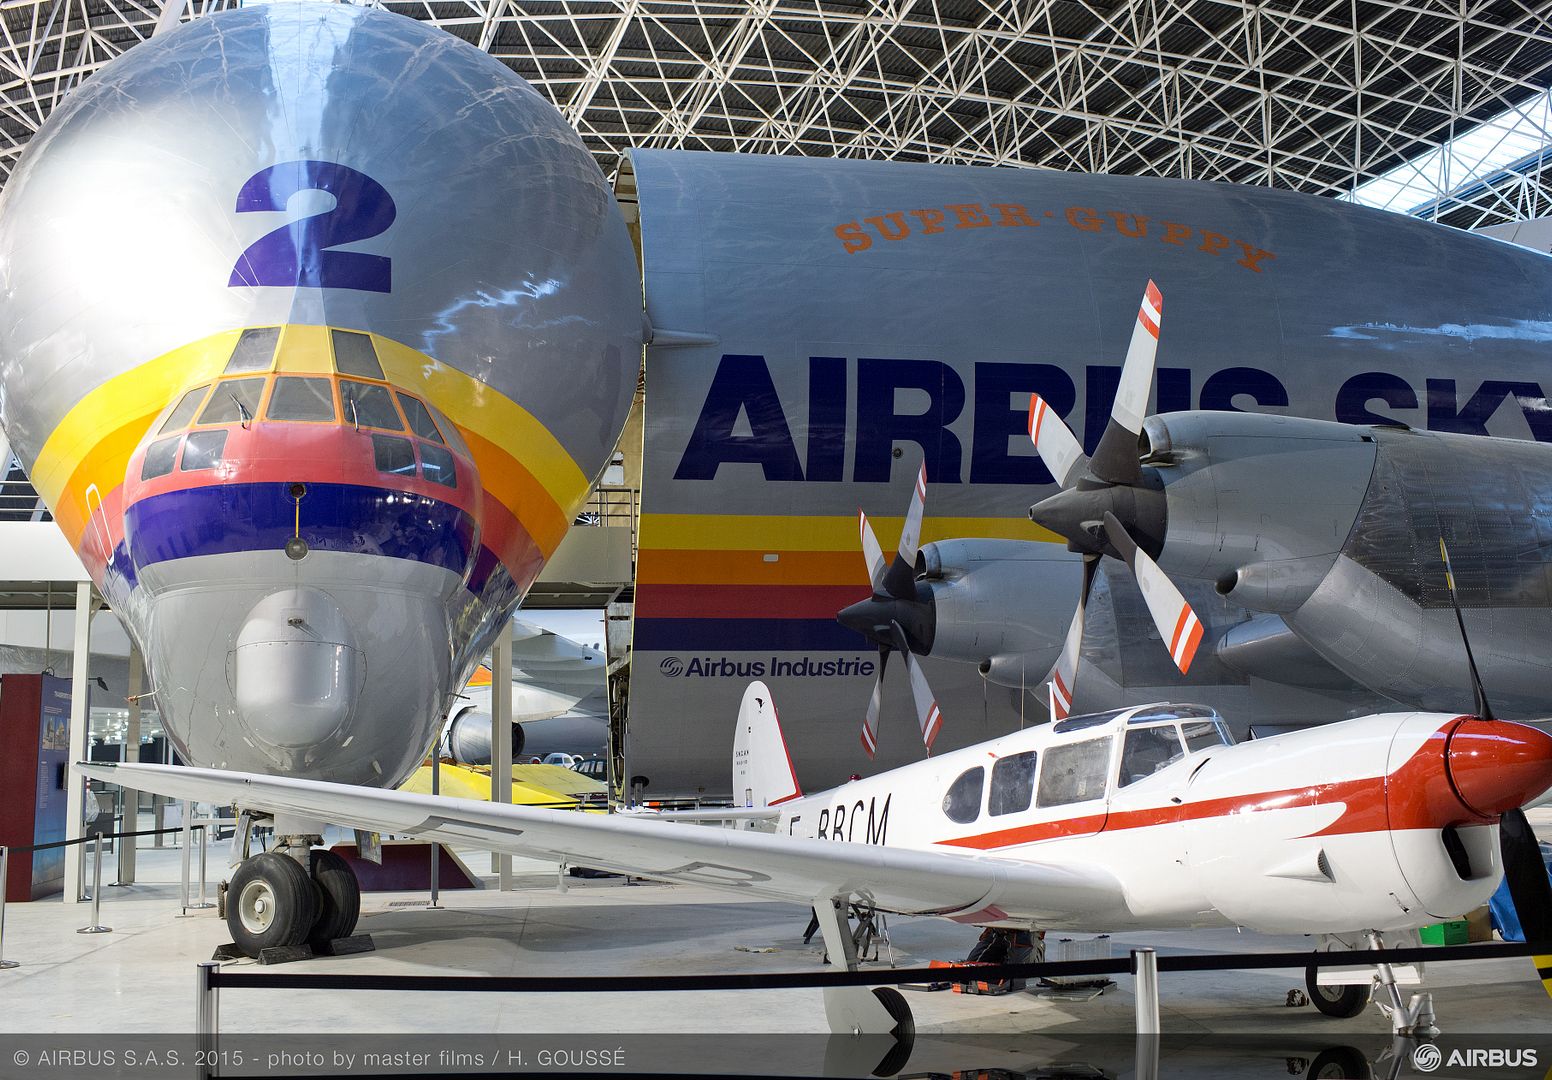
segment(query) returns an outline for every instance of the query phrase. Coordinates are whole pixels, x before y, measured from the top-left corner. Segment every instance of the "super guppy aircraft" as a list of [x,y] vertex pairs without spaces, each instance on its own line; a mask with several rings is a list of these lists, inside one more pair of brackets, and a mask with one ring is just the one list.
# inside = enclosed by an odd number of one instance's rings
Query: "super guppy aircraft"
[[186,760],[203,765],[392,788],[420,763],[456,694],[559,542],[617,441],[640,370],[644,327],[638,271],[629,237],[605,177],[560,114],[497,60],[445,33],[388,13],[336,4],[275,4],[205,17],[136,48],[76,91],[34,137],[0,204],[0,422],[58,523],[142,651],[165,728]]

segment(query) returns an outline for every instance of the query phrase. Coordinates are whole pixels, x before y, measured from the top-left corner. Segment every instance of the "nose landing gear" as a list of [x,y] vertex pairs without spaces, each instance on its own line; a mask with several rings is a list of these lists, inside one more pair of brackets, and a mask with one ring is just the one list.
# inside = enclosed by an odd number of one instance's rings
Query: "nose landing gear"
[[226,921],[235,946],[243,954],[266,963],[371,949],[370,938],[353,936],[360,909],[360,884],[347,861],[330,851],[310,846],[320,837],[289,837],[275,850],[248,857],[239,864],[227,888]]

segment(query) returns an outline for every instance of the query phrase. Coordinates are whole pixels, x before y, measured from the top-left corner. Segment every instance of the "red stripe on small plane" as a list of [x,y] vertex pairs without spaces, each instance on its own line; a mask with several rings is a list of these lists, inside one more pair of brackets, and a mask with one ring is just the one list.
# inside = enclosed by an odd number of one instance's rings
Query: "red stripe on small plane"
[[1473,812],[1453,792],[1444,763],[1449,734],[1469,716],[1445,722],[1403,765],[1389,775],[1155,807],[1028,824],[975,835],[936,841],[940,845],[986,851],[1078,835],[1126,830],[1234,815],[1319,806],[1340,809],[1335,820],[1309,837],[1392,830],[1439,829],[1451,825],[1481,825],[1495,820]]

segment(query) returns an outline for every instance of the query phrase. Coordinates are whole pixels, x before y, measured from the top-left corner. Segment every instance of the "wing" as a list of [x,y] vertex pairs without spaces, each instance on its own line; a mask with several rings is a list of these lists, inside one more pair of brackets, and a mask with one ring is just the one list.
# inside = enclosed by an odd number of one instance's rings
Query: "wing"
[[557,862],[566,862],[661,880],[698,884],[807,905],[823,898],[853,894],[869,898],[885,911],[984,918],[987,923],[1011,917],[1071,922],[1075,910],[1105,923],[1105,912],[1125,913],[1120,887],[1110,874],[1093,868],[1049,865],[994,857],[836,842],[660,821],[633,816],[543,810],[296,779],[173,766],[79,762],[74,768],[93,778],[179,799],[239,804],[245,809],[293,814],[342,826],[459,844]]

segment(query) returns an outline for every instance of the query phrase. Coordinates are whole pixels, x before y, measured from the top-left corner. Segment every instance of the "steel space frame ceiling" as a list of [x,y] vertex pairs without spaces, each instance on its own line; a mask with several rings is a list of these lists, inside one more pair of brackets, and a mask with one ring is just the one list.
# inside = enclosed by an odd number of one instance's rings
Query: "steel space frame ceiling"
[[[611,175],[629,146],[910,160],[1225,180],[1337,196],[1552,86],[1552,0],[1134,0],[1112,4],[1095,0],[903,0],[874,2],[634,0],[527,3],[514,0],[378,1],[373,5],[436,24],[497,56],[557,105]],[[174,0],[170,10],[136,0],[0,0],[0,180],[7,176],[31,136],[65,95],[102,65],[150,36],[159,19],[194,19],[229,5],[226,0]],[[1443,176],[1435,193],[1451,222],[1469,227],[1546,213],[1540,158],[1507,179],[1453,192]]]

